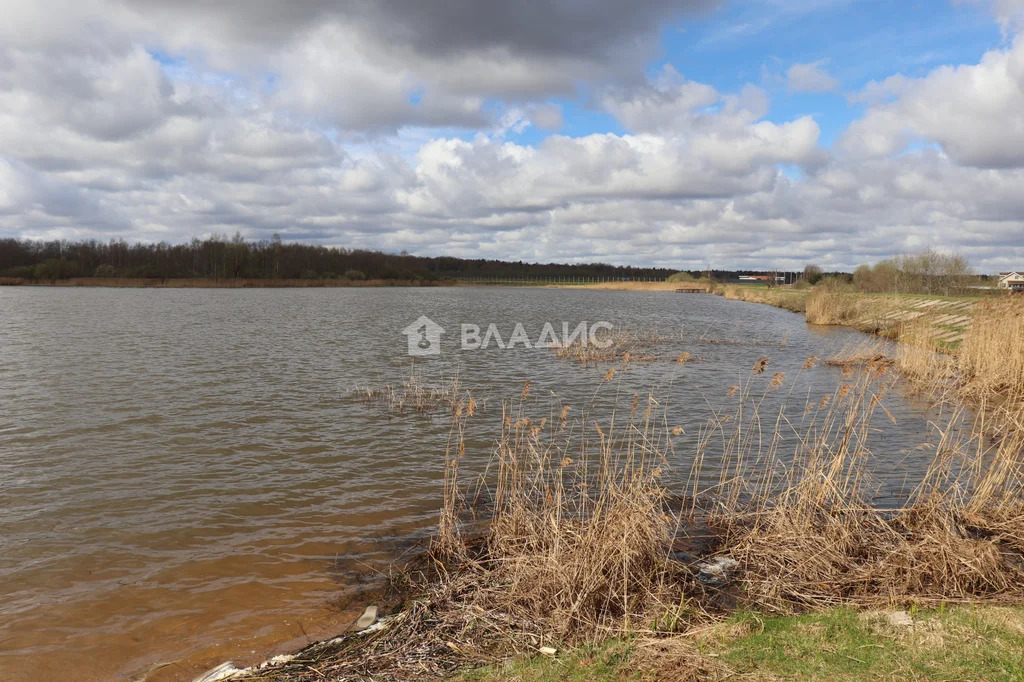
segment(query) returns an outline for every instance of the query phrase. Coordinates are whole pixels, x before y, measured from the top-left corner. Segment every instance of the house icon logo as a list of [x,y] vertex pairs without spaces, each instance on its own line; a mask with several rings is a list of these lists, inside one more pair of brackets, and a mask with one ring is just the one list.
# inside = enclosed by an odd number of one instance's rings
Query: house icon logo
[[413,356],[440,355],[440,338],[445,330],[439,325],[425,316],[421,316],[414,322],[401,331],[407,337],[408,347],[408,355]]

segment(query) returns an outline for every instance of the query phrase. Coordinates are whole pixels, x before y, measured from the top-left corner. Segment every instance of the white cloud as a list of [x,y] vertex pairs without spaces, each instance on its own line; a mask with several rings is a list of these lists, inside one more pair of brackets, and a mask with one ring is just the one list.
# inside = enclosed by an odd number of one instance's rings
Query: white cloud
[[561,106],[556,104],[541,104],[533,107],[531,111],[531,117],[533,124],[545,131],[560,131],[564,124],[564,120]]
[[912,81],[901,74],[896,74],[879,81],[869,81],[859,92],[851,93],[847,97],[850,102],[859,102],[873,105],[889,101],[901,94],[910,82]]
[[761,89],[748,84],[736,95],[723,95],[709,85],[685,80],[672,66],[666,66],[654,81],[646,86],[629,91],[616,89],[606,92],[602,99],[603,106],[633,132],[661,135],[672,151],[696,164],[715,182],[713,174],[740,175],[756,172],[760,168],[770,168],[777,163],[817,163],[823,156],[817,146],[820,130],[813,118],[805,117],[779,124],[761,119],[768,110],[768,98]]
[[601,97],[601,105],[632,131],[664,131],[691,125],[708,108],[720,101],[721,96],[716,89],[708,85],[685,80],[672,65],[665,65],[652,83],[636,88],[615,88],[606,90]]
[[837,90],[839,86],[839,81],[827,73],[825,66],[828,61],[823,59],[810,63],[795,63],[786,72],[787,89],[791,92],[805,92],[814,93],[831,92]]
[[1024,23],[1024,0],[954,0],[954,2],[962,2],[988,5],[989,9],[999,22],[1006,36],[1021,28]]
[[[546,2],[539,17],[525,19],[510,5],[493,18],[473,3],[447,2],[434,15],[423,7],[407,16],[368,0],[349,3],[341,16],[330,1],[293,4],[82,0],[73,4],[5,2],[0,31],[0,235],[182,240],[216,232],[262,238],[272,233],[330,244],[478,257],[657,264],[672,267],[798,267],[810,260],[828,267],[850,267],[924,244],[963,250],[982,269],[1018,268],[1024,255],[1024,49],[1021,39],[986,54],[979,64],[944,67],[917,79],[897,74],[867,86],[852,99],[867,103],[866,114],[845,132],[835,153],[821,147],[819,123],[811,116],[771,117],[768,93],[750,84],[728,93],[664,67],[649,80],[642,74],[659,22],[674,14],[673,2],[599,3],[591,22],[581,25],[576,3]],[[583,87],[592,98],[584,102],[614,117],[627,133],[549,134],[534,145],[517,142],[516,132],[572,130],[559,103]],[[790,86],[803,90],[835,89],[821,61],[789,69]]]
[[[852,156],[865,158],[885,156],[901,152],[914,141],[937,144],[958,164],[989,168],[1015,168],[1024,166],[1024,110],[1024,37],[1017,37],[1009,48],[988,51],[977,65],[942,66],[920,79],[901,78],[893,88],[881,87],[897,95],[892,101],[878,104],[870,109],[862,119],[853,123],[843,136],[840,147]],[[879,88],[871,83],[866,93],[872,97]]]

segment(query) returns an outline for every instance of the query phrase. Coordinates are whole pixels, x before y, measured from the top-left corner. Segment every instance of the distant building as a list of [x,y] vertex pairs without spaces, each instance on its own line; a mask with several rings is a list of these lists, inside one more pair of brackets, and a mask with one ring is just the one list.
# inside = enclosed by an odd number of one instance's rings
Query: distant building
[[1011,290],[1017,292],[1024,291],[1024,274],[1021,272],[1003,272],[999,273],[998,288]]

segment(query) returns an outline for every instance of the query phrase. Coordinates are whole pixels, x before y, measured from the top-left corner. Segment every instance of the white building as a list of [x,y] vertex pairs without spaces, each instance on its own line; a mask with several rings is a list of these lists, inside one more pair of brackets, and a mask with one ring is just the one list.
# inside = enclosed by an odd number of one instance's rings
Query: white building
[[1014,291],[1024,291],[1024,275],[1020,272],[1005,272],[999,274],[998,287],[1002,289],[1008,289]]

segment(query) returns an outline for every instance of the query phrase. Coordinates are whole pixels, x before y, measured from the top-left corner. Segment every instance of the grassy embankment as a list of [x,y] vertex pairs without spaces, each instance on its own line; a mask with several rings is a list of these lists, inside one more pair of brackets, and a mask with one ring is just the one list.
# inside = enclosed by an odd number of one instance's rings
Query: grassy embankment
[[804,312],[809,323],[823,325],[843,325],[901,341],[900,348],[895,359],[896,367],[928,392],[996,412],[1003,428],[1020,429],[1024,423],[1024,297],[1008,295],[976,297],[952,297],[901,295],[874,295],[854,293],[827,286],[816,287],[809,291],[792,291],[732,285],[716,291],[729,298],[768,304]]
[[806,312],[807,306],[808,290],[777,287],[770,288],[764,285],[732,285],[717,285],[712,292],[731,300],[740,300],[771,305],[787,309],[796,312]]
[[[739,613],[691,637],[697,654],[732,672],[734,679],[881,680],[938,679],[945,680],[1002,680],[1024,679],[1024,609],[995,607],[954,607],[913,612],[859,612],[842,609],[797,616],[768,616],[752,612]],[[632,680],[671,679],[673,671],[679,673],[676,679],[694,679],[693,650],[684,649],[674,661],[669,648],[656,652],[655,666],[637,668],[651,654],[632,640],[616,639],[544,656],[521,657],[464,673],[458,678],[464,682],[553,682],[557,680],[622,682]]]
[[895,338],[910,334],[918,341],[927,340],[938,350],[953,349],[962,342],[971,326],[974,305],[992,297],[950,297],[897,294],[881,295],[856,293],[825,285],[812,288],[771,287],[761,284],[716,284],[702,280],[676,282],[614,282],[578,285],[588,289],[674,291],[681,287],[706,287],[707,291],[729,299],[766,304],[805,314],[809,323],[823,325],[845,325],[867,332]]
[[768,304],[797,312],[805,312],[808,323],[823,325],[842,325],[896,339],[911,335],[916,341],[929,340],[938,350],[950,350],[962,342],[972,324],[973,309],[979,302],[995,300],[991,297],[970,296],[952,297],[894,294],[864,294],[829,285],[823,285],[801,290],[782,287],[768,288],[763,286],[741,285],[726,285],[717,287],[716,292],[730,299]]

